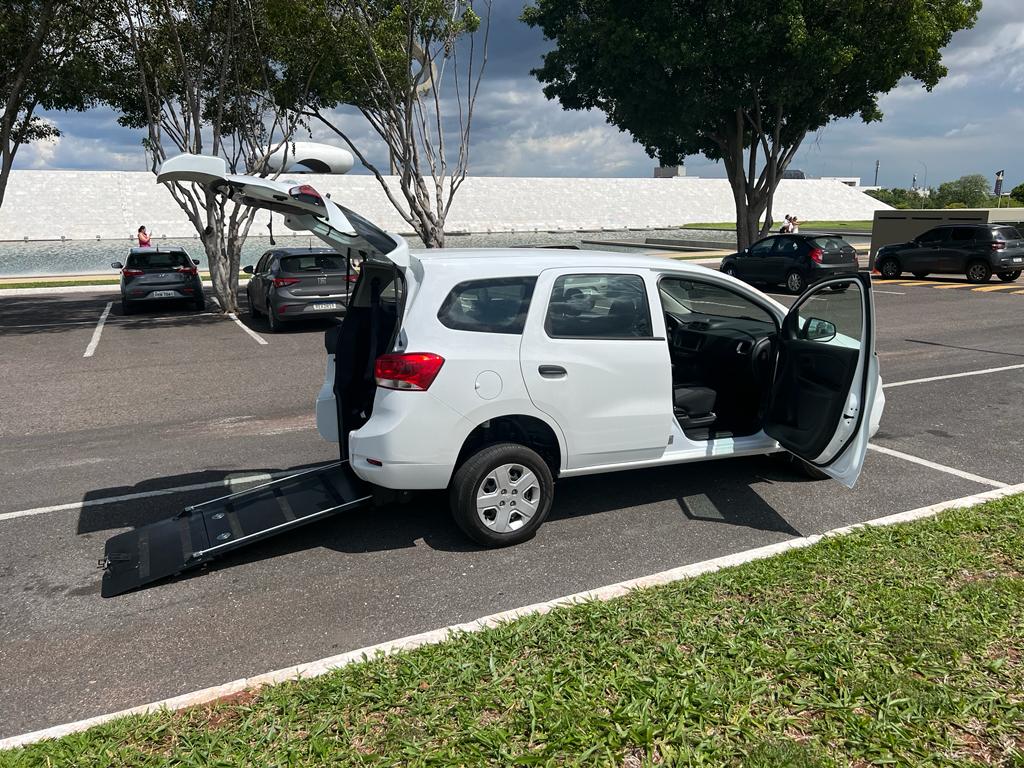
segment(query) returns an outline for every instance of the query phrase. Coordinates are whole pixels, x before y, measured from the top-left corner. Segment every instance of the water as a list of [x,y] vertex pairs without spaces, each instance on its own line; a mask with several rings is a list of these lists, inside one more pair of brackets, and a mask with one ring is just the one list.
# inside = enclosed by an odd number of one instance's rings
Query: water
[[[107,239],[96,241],[55,241],[0,242],[0,276],[28,276],[74,274],[113,274],[110,262],[124,261],[128,248],[136,244],[134,240]],[[614,240],[642,243],[646,237],[721,240],[722,236],[735,237],[731,234],[705,230],[658,229],[642,230],[588,232],[533,232],[448,235],[447,247],[496,247],[554,245],[580,245],[582,240]],[[197,238],[155,239],[153,245],[183,247],[192,257],[201,260],[201,268],[206,266],[205,252]],[[270,245],[268,237],[249,236],[243,247],[242,265],[253,264]],[[283,246],[321,245],[321,241],[307,235],[287,235],[275,237],[277,244]],[[417,238],[408,236],[410,247],[423,247]],[[612,247],[587,245],[586,248],[600,248],[606,250],[631,250]]]

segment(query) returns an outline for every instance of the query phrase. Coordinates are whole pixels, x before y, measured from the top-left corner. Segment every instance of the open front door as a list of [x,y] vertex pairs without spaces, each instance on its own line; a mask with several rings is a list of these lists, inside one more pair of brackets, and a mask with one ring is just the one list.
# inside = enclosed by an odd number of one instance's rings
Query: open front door
[[878,374],[874,340],[874,317],[869,276],[862,273],[854,277],[832,278],[817,284],[800,296],[785,318],[779,342],[779,355],[764,430],[787,450],[849,487],[853,486],[861,471],[870,435],[871,413],[878,385]]

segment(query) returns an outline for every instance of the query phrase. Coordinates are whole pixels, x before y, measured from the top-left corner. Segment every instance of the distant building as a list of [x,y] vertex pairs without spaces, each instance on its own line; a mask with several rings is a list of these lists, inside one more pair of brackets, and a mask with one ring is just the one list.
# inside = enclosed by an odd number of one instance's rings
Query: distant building
[[793,179],[802,180],[807,178],[807,177],[804,171],[797,169],[788,169],[784,171],[783,170],[782,179]]
[[672,166],[660,166],[654,169],[654,178],[666,178],[685,177],[686,175],[685,165],[674,165]]
[[838,182],[862,192],[880,189],[878,186],[862,186],[860,177],[854,177],[821,177],[822,180],[827,181],[833,181]]

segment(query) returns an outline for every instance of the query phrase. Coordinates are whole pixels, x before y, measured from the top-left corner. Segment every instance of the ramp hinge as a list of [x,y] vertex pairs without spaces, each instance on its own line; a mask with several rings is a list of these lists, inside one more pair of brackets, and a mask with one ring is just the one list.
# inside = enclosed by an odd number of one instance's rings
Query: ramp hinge
[[126,553],[112,553],[102,558],[98,559],[97,563],[97,567],[101,569],[107,569],[112,563],[119,562],[126,562],[130,560],[130,556]]

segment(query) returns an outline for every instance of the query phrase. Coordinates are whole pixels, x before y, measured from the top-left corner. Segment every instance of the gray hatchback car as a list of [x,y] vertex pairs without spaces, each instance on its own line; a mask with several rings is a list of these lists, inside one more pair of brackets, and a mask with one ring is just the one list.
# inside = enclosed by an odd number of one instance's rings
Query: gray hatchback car
[[289,247],[266,251],[255,266],[247,266],[242,270],[251,275],[246,291],[248,307],[252,316],[266,315],[269,328],[272,332],[280,331],[284,322],[344,315],[350,291],[358,276],[358,269],[353,259],[328,248],[305,248]]
[[199,261],[190,258],[185,250],[179,248],[137,247],[130,249],[125,263],[112,262],[112,268],[121,270],[120,288],[123,314],[130,314],[141,305],[152,301],[183,300],[189,301],[195,309],[202,310],[206,307],[200,275],[197,268]]

